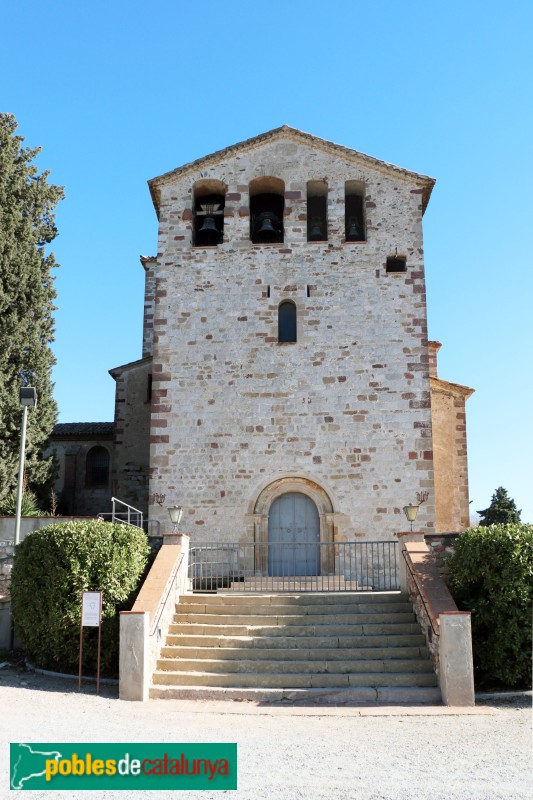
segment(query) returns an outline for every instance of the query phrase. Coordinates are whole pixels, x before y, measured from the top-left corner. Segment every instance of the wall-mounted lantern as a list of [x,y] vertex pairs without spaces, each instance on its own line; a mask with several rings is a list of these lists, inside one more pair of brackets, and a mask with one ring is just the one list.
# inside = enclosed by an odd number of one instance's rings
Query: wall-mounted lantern
[[177,528],[181,519],[183,508],[180,506],[174,506],[168,508],[170,518],[172,523],[174,527],[173,529],[173,533],[177,533]]

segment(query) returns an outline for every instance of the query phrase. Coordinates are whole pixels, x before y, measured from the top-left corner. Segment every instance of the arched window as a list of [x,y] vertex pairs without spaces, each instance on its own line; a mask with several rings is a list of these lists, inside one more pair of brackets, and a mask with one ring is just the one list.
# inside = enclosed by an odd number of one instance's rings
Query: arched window
[[284,239],[283,217],[284,211],[284,182],[278,178],[270,177],[263,177],[252,181],[249,186],[250,200],[250,239],[255,244],[283,243]]
[[297,342],[297,312],[296,305],[291,301],[284,301],[280,303],[278,311],[278,342],[282,343]]
[[222,182],[214,180],[198,181],[193,188],[193,245],[198,247],[215,246],[223,242],[225,197],[226,187]]
[[103,446],[95,446],[88,451],[86,461],[86,486],[89,488],[95,488],[104,489],[108,487],[109,481],[109,453]]

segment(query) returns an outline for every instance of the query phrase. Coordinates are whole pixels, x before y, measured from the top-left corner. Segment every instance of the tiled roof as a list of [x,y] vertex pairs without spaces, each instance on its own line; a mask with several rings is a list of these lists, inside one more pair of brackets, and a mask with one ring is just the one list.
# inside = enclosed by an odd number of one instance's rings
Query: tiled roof
[[52,434],[53,437],[77,436],[104,435],[113,435],[114,422],[73,422],[71,423],[59,423],[55,425]]

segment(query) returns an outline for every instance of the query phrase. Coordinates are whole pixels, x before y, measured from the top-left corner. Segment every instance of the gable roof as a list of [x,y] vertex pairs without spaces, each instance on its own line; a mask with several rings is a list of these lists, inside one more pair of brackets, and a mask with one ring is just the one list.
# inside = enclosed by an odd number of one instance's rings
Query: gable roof
[[348,161],[363,163],[370,168],[387,173],[393,173],[400,177],[413,181],[421,186],[422,192],[423,211],[425,211],[435,182],[434,178],[411,171],[380,160],[344,146],[317,137],[287,125],[280,127],[217,151],[149,180],[148,183],[156,212],[159,216],[160,187],[189,172],[207,168],[223,160],[266,143],[289,139],[340,157]]

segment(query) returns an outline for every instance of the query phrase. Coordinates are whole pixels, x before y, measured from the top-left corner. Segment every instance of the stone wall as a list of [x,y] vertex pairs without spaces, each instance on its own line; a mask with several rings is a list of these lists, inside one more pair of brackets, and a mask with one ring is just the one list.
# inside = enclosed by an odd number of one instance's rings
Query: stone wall
[[143,324],[143,337],[142,358],[152,356],[153,344],[153,327],[156,279],[156,265],[157,261],[155,258],[142,256],[141,262],[145,271],[145,284],[144,301]]
[[437,618],[431,613],[431,609],[423,601],[419,590],[411,573],[408,568],[407,573],[407,584],[408,596],[413,608],[417,620],[421,626],[422,632],[426,639],[426,643],[435,672],[439,677],[440,668],[439,659],[439,630]]
[[436,532],[465,529],[469,526],[469,495],[466,426],[466,400],[472,395],[474,390],[462,385],[443,380],[437,375],[437,356],[441,343],[434,341],[429,341],[430,363],[430,384],[433,437],[434,472],[436,505]]
[[114,497],[142,511],[146,518],[148,507],[150,415],[151,399],[150,379],[152,368],[150,357],[109,371],[116,381],[114,445],[112,471],[112,484]]
[[13,561],[14,547],[14,543],[12,539],[0,539],[0,596],[9,596],[10,582]]
[[[286,140],[269,141],[166,177],[152,187],[159,204],[159,233],[155,303],[150,496],[161,494],[185,507],[182,529],[195,538],[254,539],[257,499],[270,483],[297,478],[319,485],[331,500],[333,535],[339,538],[389,539],[402,523],[402,506],[415,499],[417,490],[430,492],[416,522],[429,533],[434,527],[433,465],[422,227],[423,199],[429,180],[362,157],[341,157],[326,146],[314,148],[289,135]],[[252,245],[249,226],[249,182],[260,176],[274,176],[285,182],[284,244]],[[210,248],[192,248],[192,196],[195,182],[209,179],[222,181],[226,187],[223,244]],[[328,185],[328,242],[306,242],[306,181],[324,178]],[[345,242],[344,195],[346,180],[364,183],[366,242]],[[288,298],[297,305],[298,343],[278,344],[277,321],[279,303]],[[408,271],[392,274],[385,271],[387,256],[405,255]],[[154,503],[149,513],[163,520],[166,513]]]
[[[54,487],[59,503],[59,513],[66,515],[94,516],[111,511],[111,468],[113,448],[112,423],[66,423],[57,425],[52,436],[50,446],[44,453],[45,457],[53,453],[58,461],[59,471]],[[109,477],[106,486],[91,486],[87,471],[87,458],[93,447],[103,447],[109,455]],[[83,429],[93,427],[109,427],[109,433],[84,433]],[[55,432],[69,427],[80,430],[80,434],[65,434]]]

